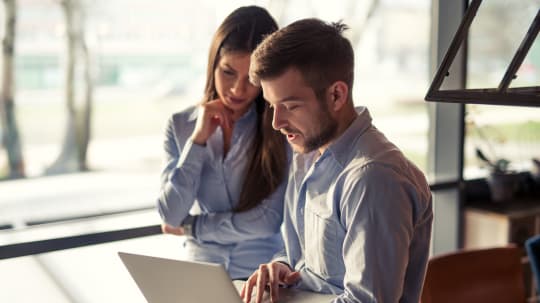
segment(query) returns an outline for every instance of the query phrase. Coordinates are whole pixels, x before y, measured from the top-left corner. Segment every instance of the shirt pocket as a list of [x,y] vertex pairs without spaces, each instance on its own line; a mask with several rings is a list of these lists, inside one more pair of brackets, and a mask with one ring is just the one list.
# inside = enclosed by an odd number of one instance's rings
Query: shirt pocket
[[338,230],[340,224],[333,219],[332,211],[323,206],[324,201],[317,201],[318,199],[308,202],[312,205],[306,206],[305,213],[305,248],[306,246],[305,258],[306,266],[319,275],[326,278],[332,278],[343,274],[341,241],[339,241]]

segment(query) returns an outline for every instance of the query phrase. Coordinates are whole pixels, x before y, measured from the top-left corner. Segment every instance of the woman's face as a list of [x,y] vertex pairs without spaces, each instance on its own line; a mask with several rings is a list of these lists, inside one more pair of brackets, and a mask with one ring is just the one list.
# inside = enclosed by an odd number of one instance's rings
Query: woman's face
[[225,105],[234,112],[234,117],[237,118],[244,114],[249,108],[251,104],[260,93],[260,88],[252,85],[249,81],[248,75],[250,62],[250,54],[242,52],[230,52],[222,55],[214,71],[215,87],[219,97]]

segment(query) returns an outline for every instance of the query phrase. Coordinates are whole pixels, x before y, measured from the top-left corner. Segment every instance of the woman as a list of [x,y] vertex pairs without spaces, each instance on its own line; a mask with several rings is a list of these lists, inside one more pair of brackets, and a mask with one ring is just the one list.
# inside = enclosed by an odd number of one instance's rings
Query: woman
[[[162,184],[158,205],[163,222],[162,232],[188,236],[184,245],[189,259],[224,264],[233,280],[246,278],[262,263],[267,262],[282,245],[279,229],[282,220],[283,198],[286,180],[288,151],[283,136],[271,129],[271,113],[263,99],[261,89],[249,83],[248,74],[251,53],[263,38],[277,29],[277,24],[265,9],[253,6],[236,9],[223,21],[214,36],[209,55],[204,99],[202,104],[173,115],[168,124],[165,144],[166,166],[162,174]],[[198,215],[188,215],[194,205],[201,211]]]

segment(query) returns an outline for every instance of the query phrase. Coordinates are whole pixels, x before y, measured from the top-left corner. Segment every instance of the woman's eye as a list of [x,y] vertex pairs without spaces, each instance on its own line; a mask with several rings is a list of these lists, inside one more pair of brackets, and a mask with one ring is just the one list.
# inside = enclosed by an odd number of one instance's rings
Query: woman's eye
[[290,105],[286,106],[286,109],[289,111],[293,110],[299,107],[297,106],[299,105]]
[[230,70],[226,69],[224,69],[222,70],[225,75],[230,76],[234,76],[234,72]]

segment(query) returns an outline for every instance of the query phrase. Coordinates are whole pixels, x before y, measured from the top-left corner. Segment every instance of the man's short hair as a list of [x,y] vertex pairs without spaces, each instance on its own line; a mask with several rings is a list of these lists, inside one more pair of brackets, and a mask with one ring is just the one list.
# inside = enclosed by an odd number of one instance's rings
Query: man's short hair
[[350,98],[354,77],[354,53],[351,43],[342,34],[348,27],[340,22],[328,24],[318,19],[304,19],[295,22],[268,36],[263,41],[252,54],[249,75],[252,83],[259,86],[261,80],[274,78],[279,76],[291,67],[297,68],[308,85],[314,90],[319,98],[327,87],[336,81],[343,81],[348,85]]

